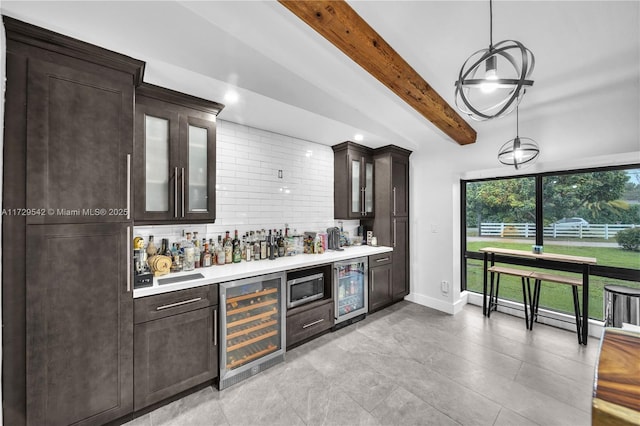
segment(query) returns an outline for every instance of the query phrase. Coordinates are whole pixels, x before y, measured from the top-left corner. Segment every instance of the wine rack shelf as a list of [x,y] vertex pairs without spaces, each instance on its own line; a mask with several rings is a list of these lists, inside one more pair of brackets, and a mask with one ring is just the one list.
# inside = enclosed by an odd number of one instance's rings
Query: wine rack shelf
[[[279,303],[277,299],[272,299],[262,302],[253,304],[239,308],[233,309],[227,311],[227,317],[231,316],[257,309],[263,307]],[[233,302],[228,302],[229,304]]]
[[256,292],[242,295],[233,297],[227,299],[227,303],[234,303],[239,302],[245,300],[253,299],[271,294],[277,293],[278,289],[276,288],[268,288],[261,291]]
[[261,335],[260,335],[230,346],[229,345],[226,352],[231,352],[235,350],[243,348],[252,344],[266,339],[270,337],[278,335],[278,330],[273,330]]

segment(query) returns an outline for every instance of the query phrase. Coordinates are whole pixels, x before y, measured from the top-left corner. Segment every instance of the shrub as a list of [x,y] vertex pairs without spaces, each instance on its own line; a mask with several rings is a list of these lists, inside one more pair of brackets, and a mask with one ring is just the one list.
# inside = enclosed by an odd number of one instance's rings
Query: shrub
[[618,243],[624,250],[628,250],[637,251],[640,249],[640,227],[636,228],[631,228],[620,231],[616,233],[616,239]]

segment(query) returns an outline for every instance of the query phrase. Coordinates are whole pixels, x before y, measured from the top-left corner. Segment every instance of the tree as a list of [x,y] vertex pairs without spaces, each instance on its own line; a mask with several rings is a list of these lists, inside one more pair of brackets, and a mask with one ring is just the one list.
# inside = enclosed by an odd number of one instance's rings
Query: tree
[[[611,171],[565,174],[554,176],[546,176],[542,179],[543,185],[544,221],[546,225],[566,217],[582,217],[589,222],[600,223],[636,223],[638,219],[638,206],[631,206],[622,198],[626,195],[634,194],[636,187],[630,187],[628,174],[623,170]],[[535,222],[535,179],[531,177],[517,177],[496,180],[467,183],[466,194],[466,214],[467,226],[476,226],[483,222]]]
[[467,184],[467,226],[476,226],[482,222],[535,222],[535,180],[531,178],[510,178],[492,181],[474,182]]
[[545,223],[551,223],[562,218],[580,216],[591,222],[604,222],[607,217],[611,217],[629,208],[628,203],[621,199],[624,193],[628,177],[624,170],[615,171],[595,172],[552,176],[543,178],[543,191]]

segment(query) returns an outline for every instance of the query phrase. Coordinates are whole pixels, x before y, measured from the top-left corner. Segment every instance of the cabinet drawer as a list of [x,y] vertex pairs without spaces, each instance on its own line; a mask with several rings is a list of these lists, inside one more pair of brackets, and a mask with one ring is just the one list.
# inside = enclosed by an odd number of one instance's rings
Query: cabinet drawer
[[325,303],[302,312],[287,317],[286,327],[287,347],[288,347],[307,338],[311,337],[333,327],[334,323],[334,306],[333,299],[328,299]]
[[375,255],[369,256],[369,268],[373,268],[377,266],[387,265],[392,263],[392,252],[385,252],[387,253],[383,253]]
[[186,312],[218,304],[218,285],[207,285],[184,290],[177,291],[135,299],[134,306],[134,322],[137,324]]

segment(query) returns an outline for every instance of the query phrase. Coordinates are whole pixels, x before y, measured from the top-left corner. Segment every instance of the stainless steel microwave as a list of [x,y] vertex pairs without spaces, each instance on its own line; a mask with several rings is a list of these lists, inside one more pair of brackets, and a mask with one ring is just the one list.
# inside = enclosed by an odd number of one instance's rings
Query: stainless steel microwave
[[290,308],[298,306],[324,297],[324,274],[320,273],[301,277],[287,281],[287,307]]

